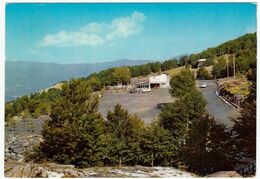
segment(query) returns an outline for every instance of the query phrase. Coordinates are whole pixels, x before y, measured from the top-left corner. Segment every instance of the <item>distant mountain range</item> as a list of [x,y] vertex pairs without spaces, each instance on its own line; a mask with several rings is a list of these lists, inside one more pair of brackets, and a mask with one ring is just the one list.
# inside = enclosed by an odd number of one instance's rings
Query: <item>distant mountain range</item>
[[56,83],[64,80],[68,80],[72,78],[85,77],[92,73],[105,69],[112,67],[128,65],[132,66],[133,65],[138,65],[147,63],[150,61],[142,60],[133,60],[124,59],[116,61],[108,62],[92,64],[67,64],[45,63],[25,61],[6,61],[5,66],[5,100],[9,101],[17,97],[22,95],[26,95],[40,90]]

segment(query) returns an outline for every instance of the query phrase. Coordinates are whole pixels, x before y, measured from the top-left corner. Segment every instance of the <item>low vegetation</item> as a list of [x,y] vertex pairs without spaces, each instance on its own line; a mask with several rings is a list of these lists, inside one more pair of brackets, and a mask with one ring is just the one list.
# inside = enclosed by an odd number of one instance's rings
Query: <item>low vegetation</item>
[[176,68],[170,70],[164,71],[165,73],[169,74],[170,78],[171,77],[178,75],[181,71],[182,70],[186,68],[183,66]]
[[242,77],[232,78],[227,78],[219,80],[219,84],[224,90],[228,92],[232,95],[238,95],[247,96],[250,92],[251,82],[247,80],[244,76],[240,76]]

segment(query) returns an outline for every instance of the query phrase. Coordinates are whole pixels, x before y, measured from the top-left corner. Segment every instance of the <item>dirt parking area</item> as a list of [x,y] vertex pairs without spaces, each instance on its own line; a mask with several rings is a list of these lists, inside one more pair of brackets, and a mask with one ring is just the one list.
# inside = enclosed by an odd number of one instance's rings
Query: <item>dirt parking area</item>
[[99,106],[99,110],[103,116],[104,117],[106,117],[108,110],[113,111],[115,105],[119,103],[120,104],[124,107],[127,108],[130,113],[134,114],[136,113],[145,123],[149,123],[160,114],[160,109],[158,108],[158,104],[165,103],[173,102],[173,99],[170,94],[168,88],[162,88],[160,89],[154,89],[150,92],[144,93],[122,93],[114,94],[107,91],[105,92],[103,97],[101,98]]

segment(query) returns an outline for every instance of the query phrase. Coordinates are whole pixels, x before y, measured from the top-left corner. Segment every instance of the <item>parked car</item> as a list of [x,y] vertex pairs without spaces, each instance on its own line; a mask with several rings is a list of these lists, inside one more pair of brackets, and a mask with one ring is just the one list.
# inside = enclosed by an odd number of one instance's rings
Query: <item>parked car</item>
[[202,83],[200,86],[200,88],[206,88],[207,86],[207,84],[206,83]]
[[136,93],[138,91],[136,90],[138,89],[134,88],[130,90],[130,93]]
[[145,93],[146,92],[150,92],[151,90],[151,88],[142,88],[142,92]]

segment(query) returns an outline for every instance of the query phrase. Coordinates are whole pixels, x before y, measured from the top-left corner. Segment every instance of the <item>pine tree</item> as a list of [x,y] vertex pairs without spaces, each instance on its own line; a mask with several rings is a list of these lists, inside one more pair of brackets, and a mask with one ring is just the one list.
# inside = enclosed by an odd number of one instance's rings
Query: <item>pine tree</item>
[[113,73],[112,75],[113,77],[117,83],[118,84],[128,84],[130,80],[131,75],[130,72],[129,68],[127,67],[118,67],[116,68],[115,68]]
[[171,132],[173,136],[179,139],[180,143],[185,142],[185,138],[187,138],[187,131],[188,133],[190,123],[194,120],[197,120],[205,111],[206,102],[201,93],[196,89],[192,89],[192,90],[188,92],[183,96],[178,99],[173,103],[171,103],[165,106],[162,110],[160,114],[160,122],[163,127]]
[[142,157],[142,161],[144,165],[152,166],[171,166],[175,164],[176,156],[177,152],[177,141],[172,138],[171,133],[167,130],[160,126],[158,122],[156,121],[155,121],[147,127],[145,131],[141,140]]
[[240,155],[241,153],[243,157],[250,157],[255,158],[256,156],[256,70],[255,66],[254,66],[249,73],[248,78],[249,81],[251,81],[251,88],[249,96],[248,96],[243,105],[243,108],[241,112],[241,117],[238,117],[238,119],[233,121],[235,122],[235,123],[233,127],[233,130],[235,134],[235,138],[236,142],[237,150]]
[[64,85],[62,93],[53,106],[51,113],[51,120],[45,124],[42,133],[44,141],[39,148],[39,157],[56,162],[66,164],[73,164],[77,166],[84,167],[94,166],[103,164],[103,158],[105,154],[103,149],[105,148],[106,144],[104,128],[104,122],[101,116],[98,112],[98,98],[92,95],[92,90],[89,83],[87,81],[77,80],[72,80],[72,81]]
[[113,112],[109,111],[107,115],[107,126],[111,137],[110,144],[110,154],[109,159],[112,165],[113,164],[117,164],[121,167],[121,164],[135,164],[138,160],[138,155],[140,152],[139,142],[138,140],[144,128],[144,125],[142,121],[136,116],[131,116],[126,109],[123,109],[121,105],[117,104],[114,108]]
[[195,88],[196,83],[195,81],[195,77],[193,73],[188,69],[183,69],[179,74],[173,77],[172,78],[170,82],[171,87],[170,92],[171,93],[173,97],[180,97],[182,96],[191,90]]
[[224,170],[231,170],[233,169],[232,165],[230,161],[230,154],[231,150],[230,140],[231,140],[229,131],[227,133],[224,125],[218,124],[215,122],[214,118],[210,117],[208,114],[204,114],[196,120],[191,123],[189,132],[189,136],[185,145],[183,145],[180,151],[181,160],[187,165],[189,171],[191,171],[201,175],[203,175],[214,172]]
[[202,78],[206,80],[210,80],[211,78],[211,76],[208,70],[204,67],[200,67],[198,71],[197,72],[197,78]]
[[140,141],[141,141],[145,128],[144,123],[136,114],[134,115],[130,115],[130,120],[129,120],[132,130],[132,134],[128,139],[128,145],[130,149],[131,152],[128,155],[129,160],[130,158],[130,162],[127,163],[130,165],[137,165],[142,160],[141,156],[142,150],[141,152]]

